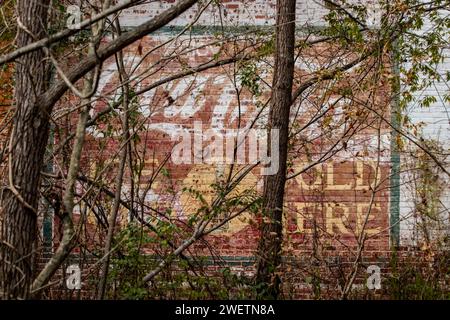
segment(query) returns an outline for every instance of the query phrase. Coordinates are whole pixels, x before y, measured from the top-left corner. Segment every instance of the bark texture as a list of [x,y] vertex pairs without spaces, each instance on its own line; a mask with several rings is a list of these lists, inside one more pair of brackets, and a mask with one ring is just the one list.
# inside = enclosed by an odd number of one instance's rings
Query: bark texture
[[276,43],[275,62],[271,104],[269,114],[269,130],[279,129],[279,169],[277,174],[265,176],[263,196],[263,219],[261,227],[261,236],[258,247],[257,256],[257,268],[256,279],[257,297],[261,299],[277,299],[280,291],[280,281],[276,272],[281,260],[282,228],[282,210],[285,187],[288,145],[289,116],[292,99],[292,89],[294,65],[295,25],[295,0],[277,0],[276,35]]
[[[33,270],[33,249],[37,234],[37,216],[39,179],[49,130],[49,116],[37,102],[39,97],[47,90],[49,75],[47,64],[44,60],[46,54],[41,50],[36,50],[21,57],[16,61],[14,98],[15,102],[15,111],[9,149],[9,187],[5,190],[1,205],[2,209],[2,222],[0,252],[0,297],[7,299],[23,299],[28,297]],[[19,27],[17,32],[16,45],[22,47],[46,36],[48,8],[49,0],[17,0],[17,14],[19,22]]]

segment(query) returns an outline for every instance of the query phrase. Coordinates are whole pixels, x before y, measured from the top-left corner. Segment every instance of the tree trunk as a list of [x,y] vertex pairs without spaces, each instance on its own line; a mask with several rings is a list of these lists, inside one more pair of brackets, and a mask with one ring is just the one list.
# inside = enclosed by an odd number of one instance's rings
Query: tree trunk
[[281,259],[282,229],[282,210],[286,178],[287,155],[290,106],[292,101],[292,89],[294,65],[295,25],[295,0],[277,0],[276,35],[276,43],[275,62],[271,104],[269,115],[269,130],[279,129],[279,169],[276,174],[265,176],[263,196],[263,219],[261,227],[261,236],[258,247],[257,256],[257,269],[256,278],[257,298],[262,299],[277,299],[280,291],[280,281],[276,271]]
[[[33,271],[33,247],[37,233],[37,209],[39,198],[40,174],[49,133],[49,121],[51,110],[68,88],[67,84],[62,79],[47,89],[50,74],[43,50],[37,50],[22,55],[16,59],[15,112],[9,150],[9,179],[12,183],[3,193],[0,216],[1,231],[0,238],[0,298],[9,299],[13,298],[20,299],[29,297]],[[182,0],[159,15],[125,34],[83,60],[66,75],[73,84],[106,59],[135,41],[167,24],[194,5],[199,0]],[[16,44],[20,48],[39,40],[45,39],[50,0],[17,0],[16,8],[19,25]]]
[[[16,61],[15,80],[15,112],[9,148],[9,187],[5,190],[1,205],[2,209],[2,220],[0,255],[0,295],[5,299],[20,299],[28,297],[30,284],[32,280],[33,264],[33,250],[37,234],[37,222],[38,192],[41,168],[49,131],[49,116],[36,102],[39,96],[45,92],[48,85],[49,73],[43,50],[37,50],[23,56]],[[50,0],[17,0],[17,15],[20,22],[17,35],[16,43],[19,48],[31,43],[46,36],[48,7]]]

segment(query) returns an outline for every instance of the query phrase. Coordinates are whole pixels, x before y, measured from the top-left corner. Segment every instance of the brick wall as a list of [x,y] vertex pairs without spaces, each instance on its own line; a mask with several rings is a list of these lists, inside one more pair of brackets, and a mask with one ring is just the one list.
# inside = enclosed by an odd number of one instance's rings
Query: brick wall
[[[352,73],[347,79],[314,88],[292,110],[293,128],[301,128],[323,108],[329,108],[326,116],[304,129],[295,141],[290,152],[290,176],[327,154],[330,148],[344,137],[345,144],[339,143],[339,151],[328,160],[288,180],[285,204],[285,236],[284,251],[286,274],[286,291],[294,290],[293,297],[310,296],[311,285],[305,282],[313,260],[322,266],[324,274],[328,274],[330,290],[336,290],[342,266],[347,271],[352,267],[357,251],[357,240],[367,214],[366,232],[368,236],[363,255],[363,265],[376,264],[386,267],[389,261],[391,232],[389,228],[393,207],[397,206],[391,182],[393,151],[391,147],[391,130],[365,109],[367,93],[359,89],[356,101],[340,100],[338,92],[348,81],[358,82],[358,77]],[[201,129],[221,133],[250,125],[269,95],[271,79],[271,59],[266,59],[255,66],[267,83],[261,82],[262,94],[256,98],[245,88],[237,97],[235,86],[240,87],[239,76],[234,84],[234,72],[242,66],[232,65],[211,69],[201,74],[174,81],[144,93],[134,103],[141,136],[136,149],[143,161],[142,176],[137,185],[144,190],[157,167],[164,162],[176,143],[177,135],[184,132],[194,136],[197,122],[201,122]],[[199,32],[180,37],[166,45],[161,45],[174,37],[182,26],[195,17],[196,8],[172,22],[173,30],[166,28],[144,38],[125,50],[125,61],[128,70],[135,68],[138,74],[142,72],[139,83],[132,81],[135,91],[182,70],[209,61],[216,53],[221,57],[233,54],[236,46],[219,52],[217,46],[207,44],[214,42],[213,29],[221,25],[242,27],[272,25],[274,21],[274,1],[223,1],[223,10],[214,9],[207,12],[199,19],[199,24],[208,27]],[[170,209],[168,216],[184,224],[203,205],[193,193],[183,189],[190,186],[201,194],[210,205],[216,192],[212,186],[222,181],[229,168],[227,164],[207,163],[175,164],[170,159],[165,167],[169,175],[161,175],[143,195],[146,204],[162,211]],[[251,274],[253,259],[258,239],[257,218],[248,211],[226,224],[188,250],[188,254],[198,256],[220,256],[233,271]],[[95,171],[107,167],[105,185],[113,191],[119,142],[114,130],[115,120],[109,119],[89,129],[88,143],[83,158],[82,173],[91,178],[95,177]],[[296,77],[300,82],[308,78],[310,72],[319,69],[340,53],[333,47],[318,45],[303,53],[296,65]],[[105,61],[92,116],[104,109],[117,95],[118,74],[115,59]],[[443,140],[448,136],[448,121],[445,110],[436,105],[424,114],[411,108],[412,117],[428,123],[426,132]],[[160,1],[127,10],[120,16],[123,27],[131,28],[164,10],[174,1]],[[297,15],[298,25],[320,26],[326,10],[314,1],[297,1]],[[87,209],[88,231],[83,239],[87,245],[101,244],[104,236],[96,227],[102,213]],[[232,196],[262,191],[262,178],[259,167],[252,170]],[[389,118],[391,111],[388,86],[383,80],[371,105]],[[411,209],[406,188],[402,185],[400,203],[402,217]],[[257,46],[257,39],[236,40],[237,48]],[[151,223],[156,223],[158,216],[154,211],[144,210],[139,213]],[[414,222],[409,219],[401,223],[401,239],[407,239],[411,229],[406,223]],[[359,129],[352,135],[346,135],[344,123],[351,123]],[[59,108],[76,105],[76,100],[66,96]],[[267,113],[263,111],[255,127],[264,129]],[[129,219],[128,211],[123,209],[119,221],[123,226]],[[53,224],[53,237],[57,240],[59,227],[56,219]],[[130,185],[126,183],[122,197],[128,200]],[[110,204],[110,198],[104,198],[106,214]],[[63,124],[73,126],[76,119],[70,118]],[[364,269],[359,272],[360,284],[365,275]],[[57,133],[56,143],[63,138],[65,134]],[[378,186],[376,194],[370,191],[374,184]],[[86,186],[80,185],[78,190],[85,191]],[[251,155],[247,152],[243,158],[248,159]],[[149,54],[145,54],[152,48],[157,48]],[[448,195],[442,198],[448,202]]]
[[[330,125],[320,121],[303,131],[302,137],[306,137],[308,142],[298,141],[294,144],[290,155],[292,163],[289,174],[294,174],[326,154],[342,137],[344,130],[344,117],[350,107],[361,111],[360,118],[354,123],[362,128],[356,134],[346,140],[346,147],[335,155],[332,159],[290,179],[287,186],[286,205],[287,238],[295,251],[309,248],[315,222],[319,235],[330,238],[330,247],[349,246],[354,246],[367,211],[371,209],[367,226],[369,234],[373,237],[366,246],[375,250],[387,250],[389,243],[389,175],[390,169],[389,130],[382,126],[379,140],[372,127],[375,117],[364,113],[364,107],[353,101],[337,102],[335,111],[329,113],[328,117],[335,117]],[[233,72],[232,65],[213,69],[201,74],[184,78],[147,92],[138,99],[137,106],[144,134],[138,148],[146,156],[143,176],[140,182],[144,186],[154,167],[161,164],[179,141],[179,135],[186,133],[193,137],[199,128],[222,134],[231,128],[236,136],[239,121],[243,133],[261,111],[257,106],[268,99],[268,89],[257,99],[244,89],[239,97],[239,106],[233,82],[226,76]],[[161,177],[146,196],[149,203],[163,209],[170,207],[174,216],[185,219],[197,211],[202,203],[191,193],[182,190],[186,187],[192,187],[203,194],[205,201],[210,204],[217,191],[211,186],[224,180],[230,164],[198,162],[192,155],[191,163],[175,164],[170,159],[166,167],[171,179]],[[255,218],[248,213],[214,232],[208,241],[223,255],[253,256],[258,236]],[[165,54],[189,41],[189,46],[205,44],[212,39],[208,36],[180,37],[175,44],[155,52],[141,61],[139,47],[150,48],[169,39],[171,34],[161,34],[154,37],[147,37],[138,44],[127,49],[125,59],[129,68],[138,65],[137,73],[150,69]],[[108,127],[104,123],[90,129],[92,143],[87,147],[98,151],[87,153],[84,160],[91,170],[110,161],[113,165],[108,172],[112,176],[118,162],[110,157],[117,154],[117,136],[105,137]],[[182,62],[173,59],[159,71],[146,78],[136,87],[136,91],[156,81],[181,70],[185,61],[192,65],[201,63],[214,54],[215,47],[206,47],[201,51],[180,55]],[[295,106],[292,112],[292,119],[296,127],[304,126],[317,111],[314,106],[321,103],[323,88],[318,87],[308,95],[309,101]],[[115,61],[111,60],[105,63],[103,76],[99,88],[100,95],[110,92],[118,83]],[[235,194],[244,194],[250,190],[261,191],[263,179],[257,166],[243,181]],[[317,47],[298,66],[297,73],[306,73],[302,68],[307,60],[310,67],[318,56],[329,52],[329,48]],[[258,65],[259,70],[267,70],[265,80],[270,83],[270,62]],[[256,123],[257,127],[264,128],[267,112],[263,112]],[[381,99],[376,105],[389,114],[389,104]],[[96,113],[107,107],[104,101],[98,101],[95,105]],[[249,160],[250,145],[246,143],[243,161]],[[375,183],[380,185],[373,198],[369,187]],[[332,105],[339,97],[335,94],[324,106]],[[204,135],[203,149],[213,142]],[[223,141],[223,153],[225,156],[228,141]],[[170,185],[172,189],[169,195],[165,190]],[[315,64],[325,63],[318,58]],[[343,83],[332,84],[337,88]],[[114,93],[106,95],[113,99]]]
[[[391,166],[390,130],[365,108],[366,103],[386,116],[390,115],[389,88],[386,81],[381,81],[372,100],[363,88],[355,89],[355,100],[342,98],[338,92],[347,86],[363,81],[356,70],[341,80],[315,87],[308,91],[293,108],[291,116],[293,130],[303,129],[295,138],[291,149],[289,174],[293,175],[318,160],[319,165],[289,179],[285,202],[284,254],[286,273],[286,291],[293,297],[303,297],[311,293],[311,285],[304,282],[311,270],[320,266],[324,277],[329,278],[322,285],[336,293],[340,272],[351,270],[357,251],[358,238],[367,215],[366,231],[368,235],[364,251],[364,264],[385,264],[389,257],[390,177]],[[267,111],[260,110],[269,97],[273,61],[268,57],[254,66],[264,80],[259,82],[261,94],[256,97],[245,88],[236,93],[241,88],[240,73],[244,65],[234,64],[212,69],[168,83],[146,92],[133,101],[140,135],[136,150],[142,160],[142,175],[135,187],[141,188],[146,204],[164,213],[165,217],[147,208],[138,211],[143,219],[156,225],[159,220],[170,219],[182,227],[204,205],[195,192],[202,194],[203,200],[210,206],[218,191],[212,185],[220,185],[229,172],[229,163],[205,163],[192,156],[192,163],[176,164],[170,158],[165,167],[167,175],[159,175],[148,190],[150,178],[171,152],[183,133],[194,137],[198,129],[236,137],[238,127],[242,133],[255,121],[255,128],[266,128]],[[274,1],[228,1],[223,4],[222,20],[226,26],[235,26],[238,34],[232,45],[221,47],[215,45],[214,30],[220,25],[218,9],[207,11],[197,23],[207,27],[195,30],[189,35],[176,36],[180,29],[195,17],[195,8],[172,23],[173,29],[167,27],[125,49],[125,62],[127,70],[135,69],[139,81],[132,81],[134,91],[138,91],[159,80],[191,67],[210,61],[211,57],[220,58],[231,56],[238,51],[250,52],[259,45],[257,37],[245,37],[245,25],[264,26],[274,23]],[[187,256],[205,256],[213,262],[209,269],[212,274],[228,265],[234,273],[252,274],[255,250],[258,242],[258,218],[250,212],[245,212],[187,249]],[[97,171],[104,170],[104,184],[114,192],[114,179],[117,171],[119,138],[114,128],[119,122],[109,117],[90,129],[84,155],[82,173],[94,180]],[[311,73],[341,59],[348,62],[353,56],[351,52],[341,52],[337,46],[318,45],[303,51],[296,63],[296,87],[309,78]],[[104,63],[92,117],[105,108],[120,94],[116,60],[110,59]],[[77,208],[81,212],[87,213],[88,233],[83,236],[83,242],[95,248],[103,243],[104,234],[96,228],[102,215],[104,220],[111,206],[111,198],[105,198],[103,212],[94,208]],[[121,26],[131,28],[171,5],[171,1],[155,2],[122,13]],[[297,9],[299,25],[321,26],[325,9],[312,1],[299,1]],[[261,192],[263,181],[260,167],[255,167],[230,196],[250,197]],[[251,141],[244,143],[243,159],[246,164],[251,156]],[[186,228],[176,234],[176,243],[188,238],[192,230]],[[119,223],[124,226],[130,218],[128,210],[122,208]],[[76,106],[76,100],[66,97],[61,107]],[[129,200],[130,185],[126,182],[122,197]],[[329,110],[314,123],[307,123],[323,110]],[[212,141],[203,136],[202,148],[206,150]],[[64,122],[74,127],[75,119],[69,117]],[[57,133],[56,142],[64,140],[64,134]],[[58,237],[58,222],[54,226],[54,238]],[[80,184],[80,193],[89,187]],[[365,274],[362,268],[359,277],[364,280]],[[371,192],[371,187],[377,185],[377,192]],[[304,258],[313,254],[314,261]],[[228,148],[223,140],[223,153]],[[237,169],[243,168],[245,164],[238,164]],[[319,161],[331,155],[330,160]],[[154,253],[150,246],[147,253]]]

